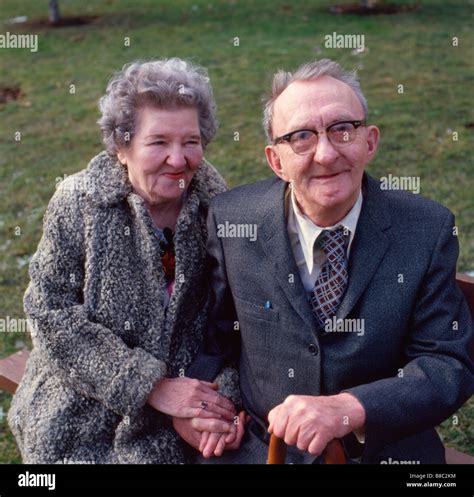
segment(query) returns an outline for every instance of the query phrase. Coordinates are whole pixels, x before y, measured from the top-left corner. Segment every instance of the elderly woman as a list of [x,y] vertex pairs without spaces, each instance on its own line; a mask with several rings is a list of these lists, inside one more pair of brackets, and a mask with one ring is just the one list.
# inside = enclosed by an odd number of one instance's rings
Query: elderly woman
[[233,383],[228,371],[223,371],[214,384],[186,378],[186,370],[199,348],[206,319],[209,298],[205,264],[206,217],[209,200],[226,188],[223,179],[203,157],[203,150],[216,133],[215,103],[205,70],[178,59],[129,64],[109,83],[106,94],[100,101],[102,116],[99,121],[106,150],[93,158],[86,169],[62,181],[50,202],[44,219],[44,233],[30,267],[31,282],[25,294],[25,311],[33,325],[33,348],[22,383],[14,397],[8,419],[25,463],[181,463],[189,461],[189,448],[174,431],[172,419],[201,418],[216,422],[215,433],[230,431],[235,412],[233,403],[215,390],[232,397],[225,387]]

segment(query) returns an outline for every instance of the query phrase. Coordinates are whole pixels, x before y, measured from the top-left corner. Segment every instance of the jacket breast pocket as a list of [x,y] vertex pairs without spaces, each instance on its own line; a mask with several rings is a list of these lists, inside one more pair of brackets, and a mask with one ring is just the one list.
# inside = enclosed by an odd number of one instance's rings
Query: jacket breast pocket
[[273,308],[270,303],[267,307],[263,302],[258,304],[253,302],[250,302],[239,297],[234,295],[235,304],[238,316],[241,313],[247,317],[263,321],[271,322],[275,322],[279,321],[279,314],[278,309]]

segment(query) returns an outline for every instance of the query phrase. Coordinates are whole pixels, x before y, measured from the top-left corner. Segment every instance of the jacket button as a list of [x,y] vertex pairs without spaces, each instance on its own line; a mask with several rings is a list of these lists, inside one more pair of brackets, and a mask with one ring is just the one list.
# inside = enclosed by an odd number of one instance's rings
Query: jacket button
[[309,352],[313,355],[318,355],[319,351],[317,346],[314,344],[310,344],[308,347]]

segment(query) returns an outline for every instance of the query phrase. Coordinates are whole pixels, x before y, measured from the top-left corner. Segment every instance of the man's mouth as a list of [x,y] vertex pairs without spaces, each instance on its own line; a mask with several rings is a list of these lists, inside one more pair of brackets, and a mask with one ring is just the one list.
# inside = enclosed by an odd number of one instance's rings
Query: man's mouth
[[327,175],[319,175],[314,178],[320,180],[335,178],[334,177],[338,176],[338,175],[343,173],[345,171],[341,171],[339,172]]

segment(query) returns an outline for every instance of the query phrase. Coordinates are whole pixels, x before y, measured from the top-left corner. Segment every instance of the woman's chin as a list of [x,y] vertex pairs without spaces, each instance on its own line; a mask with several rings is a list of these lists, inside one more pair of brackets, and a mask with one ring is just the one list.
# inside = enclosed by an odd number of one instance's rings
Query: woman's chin
[[185,190],[181,188],[174,187],[172,188],[160,188],[159,190],[151,192],[148,196],[148,202],[152,205],[157,205],[165,203],[171,203],[180,200]]

